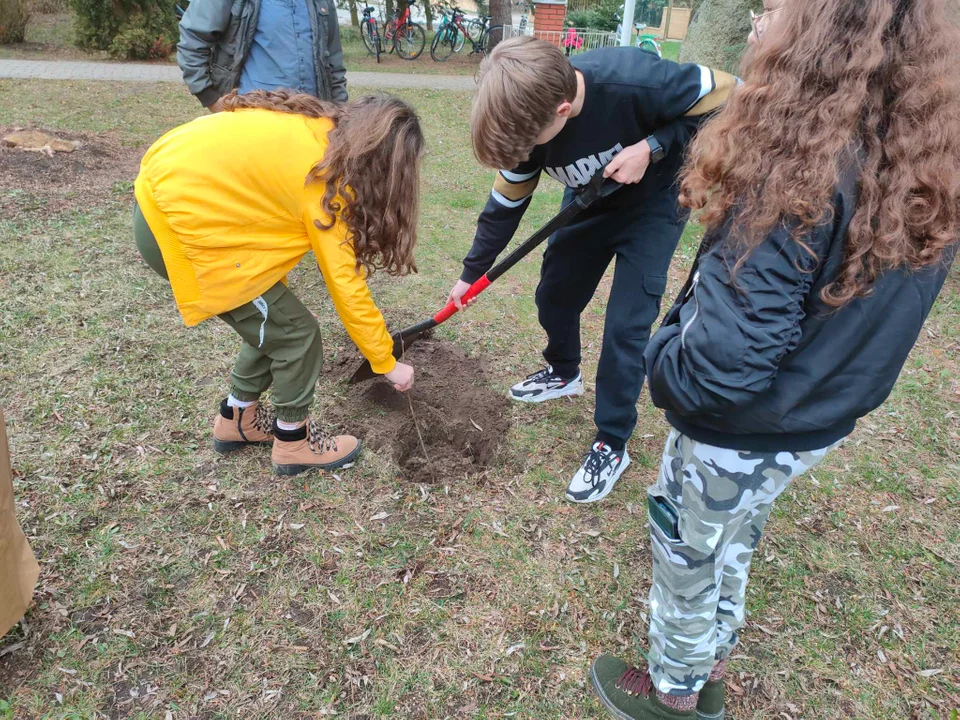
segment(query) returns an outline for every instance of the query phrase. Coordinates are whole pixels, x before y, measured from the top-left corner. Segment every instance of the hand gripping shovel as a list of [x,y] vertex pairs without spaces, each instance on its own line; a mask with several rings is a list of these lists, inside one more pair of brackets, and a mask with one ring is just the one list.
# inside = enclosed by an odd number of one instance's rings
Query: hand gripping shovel
[[[569,223],[579,214],[597,200],[610,194],[620,187],[619,183],[609,179],[605,180],[601,170],[597,171],[589,183],[552,219],[472,285],[462,298],[463,304],[479,295],[500,277],[557,231]],[[393,335],[394,343],[393,356],[397,359],[426,332],[440,325],[459,311],[452,301],[431,318],[409,327]],[[350,384],[363,382],[376,376],[371,367],[369,361],[364,361],[350,379]]]

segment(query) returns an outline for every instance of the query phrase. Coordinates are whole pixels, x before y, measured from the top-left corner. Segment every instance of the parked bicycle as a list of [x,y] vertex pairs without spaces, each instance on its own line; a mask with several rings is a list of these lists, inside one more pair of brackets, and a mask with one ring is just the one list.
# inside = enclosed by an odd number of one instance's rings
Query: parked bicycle
[[408,0],[402,10],[398,10],[395,17],[384,25],[382,37],[382,52],[389,53],[395,50],[398,56],[406,60],[414,60],[422,54],[426,44],[426,32],[422,26],[412,21],[411,9],[416,3]]
[[[452,10],[441,6],[439,9],[441,13],[441,17],[438,25],[438,29],[444,27],[444,25],[452,22],[453,14]],[[463,48],[465,41],[464,34],[458,34],[457,37],[458,41],[454,50],[454,52],[459,53]]]
[[481,17],[471,29],[465,20],[463,11],[453,6],[451,18],[440,25],[432,42],[430,53],[435,62],[445,62],[456,50],[457,46],[465,40],[471,42],[471,55],[475,54],[486,55],[504,38],[504,25],[496,25],[488,28],[489,17]]
[[[658,36],[650,34],[639,34],[637,42],[637,47],[641,49],[656,55],[662,59],[662,48],[658,40]],[[638,27],[638,32],[642,32],[642,26]]]
[[377,21],[373,14],[377,9],[372,6],[365,6],[362,11],[362,19],[360,23],[360,32],[363,43],[369,54],[375,55],[377,63],[379,63],[382,49],[382,41]]

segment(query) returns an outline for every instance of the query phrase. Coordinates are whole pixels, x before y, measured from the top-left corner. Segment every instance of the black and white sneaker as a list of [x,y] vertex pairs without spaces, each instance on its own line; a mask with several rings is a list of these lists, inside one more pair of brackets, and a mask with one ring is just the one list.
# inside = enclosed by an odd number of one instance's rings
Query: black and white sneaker
[[522,402],[537,403],[567,396],[582,396],[584,392],[582,373],[578,372],[574,379],[564,379],[553,371],[552,367],[548,367],[529,376],[523,381],[513,386],[510,391],[510,398]]
[[566,492],[566,497],[569,501],[577,503],[589,503],[598,501],[606,497],[612,490],[618,479],[630,464],[630,459],[626,449],[618,452],[601,442],[595,442],[586,457],[583,464],[570,483]]

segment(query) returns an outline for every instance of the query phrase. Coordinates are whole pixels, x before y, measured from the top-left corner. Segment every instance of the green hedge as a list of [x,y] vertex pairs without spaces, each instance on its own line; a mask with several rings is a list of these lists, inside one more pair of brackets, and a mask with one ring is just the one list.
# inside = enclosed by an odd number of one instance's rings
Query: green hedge
[[29,18],[29,12],[25,0],[0,0],[0,44],[17,43],[23,42],[26,28]]
[[175,0],[69,0],[76,17],[74,26],[77,45],[84,48],[109,51],[114,57],[125,59],[154,59],[167,57],[176,45],[179,36],[178,23],[174,10]]

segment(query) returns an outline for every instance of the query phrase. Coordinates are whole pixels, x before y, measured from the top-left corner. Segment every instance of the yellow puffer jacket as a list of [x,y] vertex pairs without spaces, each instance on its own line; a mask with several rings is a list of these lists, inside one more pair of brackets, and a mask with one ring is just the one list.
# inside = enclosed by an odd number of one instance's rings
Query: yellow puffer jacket
[[340,221],[327,231],[317,228],[313,220],[327,218],[318,205],[325,186],[319,183],[305,184],[307,173],[324,156],[331,121],[253,108],[204,116],[175,129],[160,138],[144,156],[135,186],[136,199],[161,249],[178,307],[188,327],[251,301],[278,282],[312,249],[337,311],[350,336],[378,374],[394,369],[393,345],[382,315],[373,303],[363,272],[357,273],[353,246],[345,242],[346,228]]

